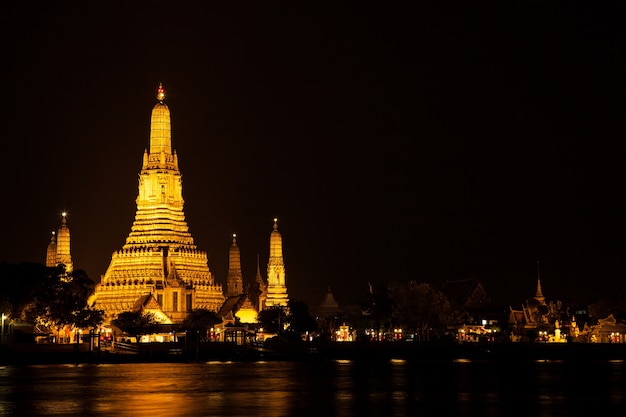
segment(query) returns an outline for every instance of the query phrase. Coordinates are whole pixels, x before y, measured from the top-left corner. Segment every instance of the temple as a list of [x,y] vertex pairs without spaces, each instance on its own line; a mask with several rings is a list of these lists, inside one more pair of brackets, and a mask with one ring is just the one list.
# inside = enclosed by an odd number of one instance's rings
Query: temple
[[[144,151],[142,167],[140,171],[135,219],[125,243],[120,250],[113,253],[110,264],[90,300],[90,305],[105,311],[105,320],[110,323],[120,313],[130,311],[151,312],[160,323],[169,324],[182,322],[191,310],[207,309],[215,312],[226,321],[238,318],[241,323],[256,322],[258,311],[273,306],[287,307],[288,299],[282,249],[282,238],[275,218],[270,238],[270,251],[267,272],[269,279],[267,283],[261,275],[257,256],[257,274],[254,282],[245,288],[241,267],[241,256],[235,233],[229,251],[229,265],[225,292],[209,270],[207,253],[197,248],[188,227],[183,210],[182,181],[176,150],[172,151],[170,110],[166,104],[163,86],[159,85],[157,100],[151,115],[149,148]],[[62,228],[57,237],[53,236],[48,249],[48,258],[54,246],[60,254],[62,242]],[[69,256],[69,231],[67,231],[68,249]]]
[[285,267],[283,259],[282,241],[282,237],[278,229],[278,221],[275,217],[273,230],[270,235],[270,251],[267,269],[267,293],[265,301],[265,307],[271,307],[275,306],[286,307],[288,304],[288,298],[285,275]]
[[57,233],[52,232],[51,240],[47,247],[46,258],[46,267],[55,267],[61,264],[63,264],[67,273],[73,272],[73,265],[71,257],[70,238],[70,233],[69,228],[67,225],[67,212],[62,212],[62,221]]
[[197,248],[191,235],[183,213],[182,180],[176,151],[172,151],[170,110],[164,102],[165,93],[161,84],[157,95],[158,103],[152,108],[149,149],[144,151],[142,168],[139,177],[136,215],[130,233],[121,249],[113,253],[109,267],[97,287],[92,300],[96,308],[104,310],[108,321],[114,318],[121,312],[138,310],[148,306],[158,306],[163,314],[157,315],[162,323],[177,323],[182,321],[190,310],[202,308],[218,312],[225,299],[221,285],[216,283],[208,265],[207,253]]
[[243,293],[243,278],[241,268],[241,262],[240,251],[236,239],[236,234],[233,234],[232,239],[232,243],[229,252],[229,265],[227,277],[227,296],[236,296]]

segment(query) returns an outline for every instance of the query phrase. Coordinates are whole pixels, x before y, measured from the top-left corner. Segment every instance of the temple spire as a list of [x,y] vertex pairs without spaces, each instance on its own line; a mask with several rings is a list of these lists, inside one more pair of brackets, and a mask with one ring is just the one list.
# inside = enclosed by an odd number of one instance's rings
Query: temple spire
[[537,288],[536,293],[534,297],[534,299],[538,301],[542,304],[544,304],[545,300],[545,298],[543,294],[542,295],[541,283],[539,267],[539,261],[537,261]]
[[282,264],[283,251],[282,250],[282,238],[280,233],[278,230],[278,224],[277,226],[278,219],[274,218],[273,230],[270,237],[270,258],[279,258]]
[[162,103],[165,98],[165,91],[162,85],[162,83],[159,83],[159,87],[157,91],[157,98],[161,104]]
[[57,266],[57,261],[56,263],[57,255],[56,232],[52,230],[51,236],[51,240],[48,245],[47,249],[46,260],[46,266],[49,267],[53,267]]
[[217,284],[209,268],[207,253],[197,248],[185,219],[182,176],[178,166],[178,157],[172,148],[170,111],[165,102],[165,90],[163,84],[158,84],[156,102],[153,106],[150,117],[149,145],[143,155],[139,178],[135,217],[130,231],[122,248],[113,253],[110,263],[91,300],[97,303],[99,309],[104,310],[108,320],[115,318],[118,314],[141,305],[146,308],[148,302],[160,323],[181,323],[191,310],[200,308],[218,311],[224,300],[224,290],[221,284]]
[[61,225],[58,230],[56,239],[57,241],[57,251],[56,264],[65,264],[66,272],[70,272],[73,270],[73,266],[71,256],[70,237],[70,233],[69,228],[67,225],[67,213],[63,211]]
[[152,158],[155,158],[163,165],[166,161],[165,155],[172,155],[171,136],[171,121],[169,107],[162,102],[165,98],[165,91],[161,83],[159,85],[156,98],[160,101],[153,108],[151,117],[150,140],[150,149],[149,153]]
[[270,250],[267,274],[267,282],[268,288],[267,292],[266,307],[276,306],[287,307],[288,301],[285,272],[285,267],[283,257],[283,244],[282,237],[277,225],[278,219],[274,217],[274,222],[273,229],[270,236]]
[[255,281],[260,284],[264,284],[264,282],[261,274],[260,267],[259,255],[257,253],[257,268],[256,272]]
[[240,250],[237,244],[236,238],[236,234],[232,234],[232,243],[229,252],[229,265],[227,279],[227,296],[235,296],[243,293],[243,280],[241,268],[241,263]]
[[261,274],[259,256],[257,253],[257,268],[255,280],[257,286],[258,296],[256,305],[259,311],[263,310],[266,306],[267,290],[267,284],[265,283]]

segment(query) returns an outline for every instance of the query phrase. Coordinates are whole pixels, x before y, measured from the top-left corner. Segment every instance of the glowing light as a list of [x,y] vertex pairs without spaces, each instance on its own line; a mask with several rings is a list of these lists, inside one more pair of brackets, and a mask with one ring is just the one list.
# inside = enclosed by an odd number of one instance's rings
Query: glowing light
[[61,213],[62,217],[66,217],[67,215],[67,211],[66,213],[65,211]]
[[157,99],[161,102],[163,101],[165,97],[164,89],[161,82],[159,85],[157,96]]

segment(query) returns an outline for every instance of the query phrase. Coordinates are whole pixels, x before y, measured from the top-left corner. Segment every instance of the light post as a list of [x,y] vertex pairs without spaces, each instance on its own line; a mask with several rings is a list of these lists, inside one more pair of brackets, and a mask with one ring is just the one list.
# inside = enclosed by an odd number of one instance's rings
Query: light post
[[2,313],[1,317],[1,321],[0,340],[0,347],[3,347],[4,345],[4,327],[5,319],[8,317],[3,313]]

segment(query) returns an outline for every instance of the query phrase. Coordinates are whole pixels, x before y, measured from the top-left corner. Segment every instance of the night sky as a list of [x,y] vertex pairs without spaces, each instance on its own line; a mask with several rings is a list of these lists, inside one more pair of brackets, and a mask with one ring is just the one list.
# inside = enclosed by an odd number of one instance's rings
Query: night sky
[[163,82],[172,116],[172,143],[179,155],[186,219],[197,246],[209,254],[209,266],[218,282],[225,283],[231,234],[237,232],[246,283],[255,278],[257,253],[264,273],[274,216],[280,220],[289,297],[317,305],[330,285],[340,304],[356,303],[371,283],[414,280],[441,286],[448,279],[482,278],[488,293],[498,302],[516,306],[535,294],[538,259],[546,299],[586,303],[605,296],[626,295],[625,195],[626,27],[623,23],[624,6],[491,2],[419,2],[411,6],[351,3],[283,2],[273,1],[197,6],[158,2],[119,6],[99,2],[73,9],[58,2],[42,2],[36,6],[1,5],[3,110],[0,148],[2,180],[0,262],[44,262],[51,231],[59,228],[61,211],[68,211],[74,265],[97,281],[105,272],[113,252],[123,245],[132,225],[143,151],[149,144],[149,120],[159,82]]

